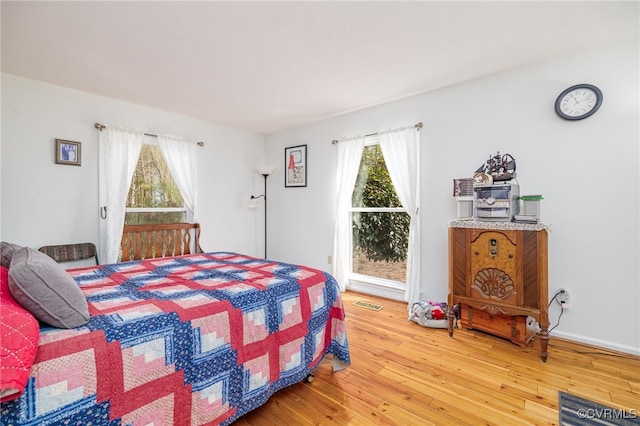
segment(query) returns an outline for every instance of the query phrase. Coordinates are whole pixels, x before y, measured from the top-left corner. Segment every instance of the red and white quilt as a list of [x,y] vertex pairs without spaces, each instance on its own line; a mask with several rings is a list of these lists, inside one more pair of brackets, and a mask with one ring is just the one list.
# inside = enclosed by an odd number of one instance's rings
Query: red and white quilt
[[328,353],[345,366],[350,363],[343,308],[337,284],[329,274],[307,267],[264,260],[234,253],[217,252],[74,269],[70,271],[88,300],[91,319],[86,326],[68,330],[41,328],[38,351],[26,389],[19,399],[0,404],[0,421],[2,425],[85,424],[171,424],[176,425],[227,424],[264,403],[275,391],[303,380]]

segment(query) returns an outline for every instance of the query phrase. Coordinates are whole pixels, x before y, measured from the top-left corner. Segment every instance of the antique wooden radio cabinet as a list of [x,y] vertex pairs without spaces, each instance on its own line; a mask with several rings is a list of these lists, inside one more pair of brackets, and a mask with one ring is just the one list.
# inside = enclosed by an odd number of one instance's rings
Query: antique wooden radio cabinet
[[452,221],[449,225],[449,334],[453,337],[454,321],[453,307],[459,303],[460,322],[463,328],[478,329],[510,340],[524,348],[536,336],[536,330],[527,324],[527,317],[535,319],[540,325],[541,360],[546,363],[548,340],[548,316],[547,231],[545,225],[508,222]]

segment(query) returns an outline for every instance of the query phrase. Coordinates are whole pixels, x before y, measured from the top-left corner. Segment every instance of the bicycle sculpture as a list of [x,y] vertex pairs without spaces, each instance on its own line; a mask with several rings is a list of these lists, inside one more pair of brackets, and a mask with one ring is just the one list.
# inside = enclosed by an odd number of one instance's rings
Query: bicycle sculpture
[[486,163],[476,170],[475,174],[482,173],[491,176],[493,181],[503,181],[510,180],[516,177],[516,160],[509,154],[500,155],[499,150],[496,155],[490,156]]

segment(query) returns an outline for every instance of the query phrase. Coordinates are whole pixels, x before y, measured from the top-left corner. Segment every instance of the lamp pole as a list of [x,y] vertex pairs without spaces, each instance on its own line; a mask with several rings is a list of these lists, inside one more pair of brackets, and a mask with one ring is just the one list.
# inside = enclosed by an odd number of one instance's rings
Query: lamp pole
[[267,195],[267,179],[270,174],[276,169],[270,166],[256,167],[256,171],[263,176],[264,180],[264,193],[257,196],[251,195],[251,200],[250,207],[255,209],[256,204],[252,201],[262,197],[264,200],[264,258],[267,259]]
[[270,174],[261,173],[264,178],[264,202],[265,200],[264,209],[264,258],[267,259],[267,179],[269,175]]

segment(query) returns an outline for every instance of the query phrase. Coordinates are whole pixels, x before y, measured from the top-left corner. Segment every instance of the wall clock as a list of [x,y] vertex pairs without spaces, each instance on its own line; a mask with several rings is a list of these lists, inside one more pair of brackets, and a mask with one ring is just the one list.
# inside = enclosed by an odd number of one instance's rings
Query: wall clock
[[568,120],[578,120],[586,118],[594,114],[601,106],[603,97],[600,89],[593,85],[589,84],[579,84],[568,88],[561,93],[557,98],[555,102],[555,112],[562,118]]

